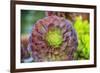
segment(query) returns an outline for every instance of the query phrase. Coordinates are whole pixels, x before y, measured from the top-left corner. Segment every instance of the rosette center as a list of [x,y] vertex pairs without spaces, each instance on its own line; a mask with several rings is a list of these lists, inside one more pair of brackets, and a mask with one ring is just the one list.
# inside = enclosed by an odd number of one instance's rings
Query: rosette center
[[60,43],[61,44],[63,39],[61,33],[60,29],[56,28],[50,28],[46,34],[46,40],[50,47],[51,46],[55,48],[60,47]]

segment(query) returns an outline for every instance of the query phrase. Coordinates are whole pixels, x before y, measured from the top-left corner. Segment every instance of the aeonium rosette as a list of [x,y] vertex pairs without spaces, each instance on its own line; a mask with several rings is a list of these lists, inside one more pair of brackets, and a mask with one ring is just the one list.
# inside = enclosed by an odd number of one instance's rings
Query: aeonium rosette
[[55,15],[51,16],[48,16],[44,18],[37,21],[34,25],[32,29],[32,33],[30,35],[28,47],[28,51],[29,51],[32,57],[34,62],[52,61],[60,61],[71,60],[73,59],[73,55],[75,51],[76,50],[78,45],[77,36],[75,31],[71,24],[72,23],[68,20],[63,18],[64,17],[59,17]]

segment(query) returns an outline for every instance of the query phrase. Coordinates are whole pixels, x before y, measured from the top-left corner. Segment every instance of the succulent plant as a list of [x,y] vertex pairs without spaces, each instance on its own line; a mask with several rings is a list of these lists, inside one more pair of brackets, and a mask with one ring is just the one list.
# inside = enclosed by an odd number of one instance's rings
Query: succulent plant
[[76,29],[77,33],[78,37],[77,35],[78,39],[78,42],[79,44],[74,56],[76,60],[77,59],[79,60],[82,59],[89,59],[90,55],[90,30],[89,32],[90,28],[90,24],[88,20],[83,20],[82,16],[78,16],[77,15],[76,20],[74,24],[74,28]]
[[21,62],[25,61],[24,60],[29,58],[30,56],[30,55],[27,48],[29,40],[28,39],[28,35],[25,35],[21,36]]
[[71,60],[75,59],[73,57],[73,55],[77,48],[78,44],[77,36],[75,31],[71,24],[72,23],[68,20],[63,18],[64,17],[59,17],[55,15],[51,15],[53,16],[48,16],[44,18],[37,21],[33,26],[32,31],[29,38],[28,48],[28,52],[29,51],[31,56],[32,56],[34,62],[52,61],[60,61]]

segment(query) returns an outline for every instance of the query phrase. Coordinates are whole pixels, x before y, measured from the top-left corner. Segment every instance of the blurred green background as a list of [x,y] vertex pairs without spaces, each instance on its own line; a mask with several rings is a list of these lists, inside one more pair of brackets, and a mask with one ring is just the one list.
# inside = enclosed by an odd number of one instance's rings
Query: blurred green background
[[37,20],[43,18],[45,15],[44,11],[40,11],[26,10],[21,10],[21,34],[28,34],[30,31],[31,33],[32,25],[34,25],[34,22],[35,24]]
[[[89,18],[89,14],[85,13],[81,14],[83,13],[79,14],[81,13],[76,13],[76,16],[75,15],[75,13],[73,13],[70,15],[74,14],[74,16],[69,17],[72,18],[73,18],[76,20],[72,22],[73,24],[73,26],[76,31],[78,39],[78,46],[76,52],[74,54],[74,59],[77,60],[89,59],[90,53],[90,29]],[[29,35],[30,31],[31,33],[32,27],[36,22],[38,20],[45,17],[46,16],[45,11],[41,11],[31,10],[21,10],[21,36],[25,35]],[[86,19],[83,20],[83,15],[85,14]],[[69,15],[66,13],[65,13],[65,14]],[[68,19],[71,20],[73,19]]]

